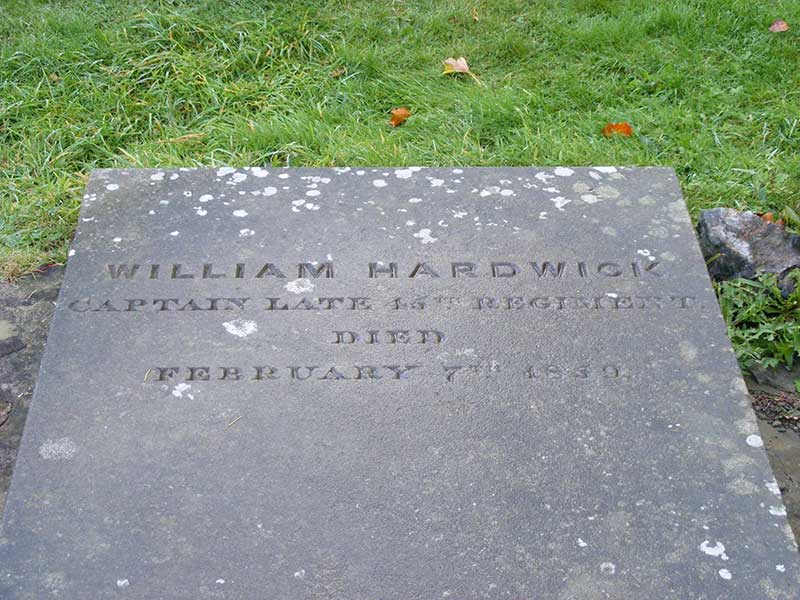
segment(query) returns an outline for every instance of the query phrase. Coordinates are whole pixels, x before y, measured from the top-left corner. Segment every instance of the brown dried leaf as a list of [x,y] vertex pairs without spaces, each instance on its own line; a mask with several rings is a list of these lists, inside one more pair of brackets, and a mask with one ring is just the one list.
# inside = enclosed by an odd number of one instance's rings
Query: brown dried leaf
[[403,124],[412,114],[408,108],[404,107],[400,107],[391,110],[391,117],[389,122],[392,127],[397,127]]
[[783,20],[778,19],[773,22],[769,28],[769,31],[775,33],[781,32],[785,32],[789,30],[789,26],[787,22]]
[[340,77],[346,73],[346,68],[343,66],[338,66],[330,72],[330,76],[334,78],[336,78]]
[[471,12],[472,18],[474,22],[477,22],[479,19],[477,8],[478,7],[473,7]]

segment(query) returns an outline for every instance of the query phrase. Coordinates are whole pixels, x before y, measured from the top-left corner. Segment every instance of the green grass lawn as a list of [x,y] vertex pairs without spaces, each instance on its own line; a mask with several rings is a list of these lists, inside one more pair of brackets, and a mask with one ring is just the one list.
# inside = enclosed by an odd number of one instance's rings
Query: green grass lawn
[[[70,1],[0,0],[0,277],[13,277],[44,263],[64,261],[86,176],[93,167],[204,165],[582,165],[597,164],[674,166],[692,210],[719,205],[774,211],[800,202],[800,1],[757,2],[752,0],[571,0],[291,1]],[[481,81],[441,76],[443,59],[464,55]],[[606,139],[599,132],[608,121],[631,122],[634,137]],[[397,130],[388,126],[389,110],[407,105],[414,115]],[[778,17],[793,25],[788,33],[770,34],[767,27]]]

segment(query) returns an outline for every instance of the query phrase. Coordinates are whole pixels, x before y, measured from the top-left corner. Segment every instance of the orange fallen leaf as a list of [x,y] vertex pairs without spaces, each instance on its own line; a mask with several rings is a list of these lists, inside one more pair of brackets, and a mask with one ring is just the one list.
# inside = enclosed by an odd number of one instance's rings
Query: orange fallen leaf
[[404,123],[412,114],[408,108],[404,107],[400,107],[391,110],[391,117],[389,122],[392,127],[397,127]]
[[769,28],[769,31],[774,33],[781,32],[785,32],[789,30],[789,26],[787,22],[783,20],[778,19],[773,22]]
[[625,137],[630,137],[633,133],[633,127],[627,122],[619,122],[617,123],[609,123],[603,128],[602,133],[606,137],[611,137],[614,135],[619,135]]
[[767,222],[774,223],[775,221],[774,213],[772,212],[768,212],[760,215],[763,220]]

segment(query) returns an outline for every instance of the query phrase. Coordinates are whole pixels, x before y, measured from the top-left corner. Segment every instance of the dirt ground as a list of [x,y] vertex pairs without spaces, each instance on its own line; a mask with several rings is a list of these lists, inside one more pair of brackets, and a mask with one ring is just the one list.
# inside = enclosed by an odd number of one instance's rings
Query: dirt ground
[[[13,284],[0,282],[0,511],[4,505],[17,449],[19,444],[50,322],[64,271],[58,266],[41,270],[32,276],[22,278]],[[762,437],[785,502],[789,520],[797,538],[800,539],[800,397],[795,393],[788,391],[784,382],[761,373],[758,381],[751,377],[746,378],[758,416]]]

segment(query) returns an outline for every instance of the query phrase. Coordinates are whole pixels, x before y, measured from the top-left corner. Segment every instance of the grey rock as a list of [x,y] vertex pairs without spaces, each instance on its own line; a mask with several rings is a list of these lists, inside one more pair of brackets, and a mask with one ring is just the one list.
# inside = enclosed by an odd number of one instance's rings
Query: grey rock
[[800,266],[800,236],[786,231],[784,227],[766,221],[751,211],[740,212],[730,208],[716,208],[702,211],[697,226],[698,238],[712,278],[716,280],[726,280],[740,277],[753,279],[761,272],[777,274],[782,291],[787,294],[794,288],[794,282],[786,275]]

